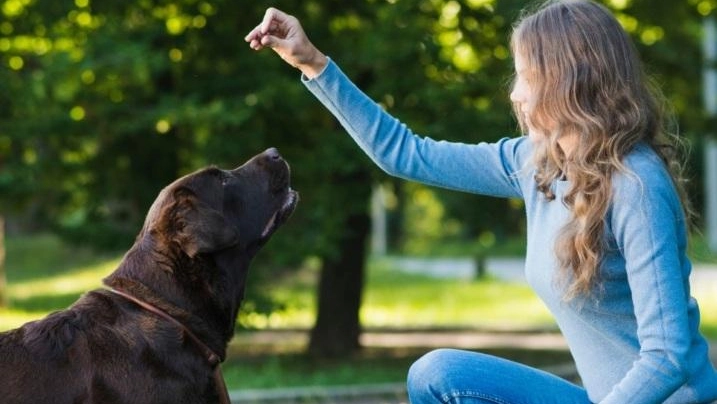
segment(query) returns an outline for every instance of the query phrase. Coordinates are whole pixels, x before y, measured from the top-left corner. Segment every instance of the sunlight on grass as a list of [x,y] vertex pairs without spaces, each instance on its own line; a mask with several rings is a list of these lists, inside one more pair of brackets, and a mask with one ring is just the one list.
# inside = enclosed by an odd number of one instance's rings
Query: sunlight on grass
[[98,264],[76,269],[78,270],[45,279],[39,279],[21,282],[14,284],[8,285],[8,292],[11,300],[22,300],[31,298],[37,295],[80,294],[84,292],[101,286],[101,280],[117,267],[119,263],[119,259],[112,259]]
[[[58,275],[45,278],[8,284],[8,292],[11,308],[7,309],[0,309],[0,331],[19,327],[26,322],[42,318],[50,312],[65,308],[87,291],[100,287],[102,279],[106,276],[117,266],[119,259],[112,259],[107,261]],[[62,302],[65,304],[56,304],[52,308],[53,302]]]
[[707,337],[713,340],[717,340],[717,290],[714,289],[710,291],[708,288],[696,288],[694,295],[695,298],[698,302],[700,308],[702,331]]
[[8,309],[0,309],[0,332],[20,327],[22,325],[28,322],[40,319],[48,313],[44,311],[34,312],[30,312],[22,310]]
[[[445,327],[484,328],[554,328],[554,323],[548,311],[527,285],[493,280],[468,281],[459,279],[438,279],[427,276],[403,273],[395,270],[384,260],[371,259],[369,263],[365,288],[360,314],[362,326],[366,328],[396,327],[407,328]],[[269,315],[261,315],[244,311],[240,312],[239,322],[246,328],[262,329],[271,328],[310,328],[314,325],[316,302],[315,298],[318,268],[305,268],[273,284],[268,292],[285,307]]]
[[296,328],[307,329],[313,326],[315,320],[315,316],[312,310],[303,309],[299,307],[288,307],[290,308],[281,309],[267,315],[253,312],[249,312],[243,311],[239,313],[238,323],[246,329],[289,329]]
[[362,323],[369,327],[459,327],[515,328],[549,327],[554,324],[548,311],[527,285],[497,281],[489,279],[469,281],[458,279],[438,279],[425,276],[399,273],[379,263],[374,263],[368,277],[368,285],[361,311]]
[[48,235],[7,239],[7,274],[8,280],[7,291],[11,307],[0,309],[0,331],[16,328],[29,321],[40,319],[51,312],[68,307],[83,293],[101,286],[101,280],[115,269],[121,258],[116,254],[108,257],[97,254],[85,249],[66,246],[56,237]]

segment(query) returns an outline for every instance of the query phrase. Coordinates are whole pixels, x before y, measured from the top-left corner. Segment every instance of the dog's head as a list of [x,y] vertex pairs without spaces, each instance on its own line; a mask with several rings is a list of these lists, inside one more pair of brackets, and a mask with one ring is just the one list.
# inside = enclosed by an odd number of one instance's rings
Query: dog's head
[[298,193],[290,188],[290,167],[275,148],[271,148],[255,156],[237,169],[225,170],[213,167],[205,168],[180,178],[162,190],[149,211],[139,237],[151,236],[153,241],[172,251],[181,252],[191,259],[201,254],[211,254],[235,247],[253,254],[265,243],[278,227],[286,221],[293,211],[298,201]]

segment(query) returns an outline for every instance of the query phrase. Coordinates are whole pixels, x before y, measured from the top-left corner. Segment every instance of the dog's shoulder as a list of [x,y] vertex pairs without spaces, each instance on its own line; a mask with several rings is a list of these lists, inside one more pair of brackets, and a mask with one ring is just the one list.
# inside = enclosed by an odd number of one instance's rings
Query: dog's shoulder
[[60,359],[67,356],[70,349],[79,344],[86,344],[98,330],[107,329],[105,325],[113,323],[117,316],[117,309],[110,298],[100,291],[93,291],[85,294],[68,309],[54,312],[42,319],[28,323],[18,329],[6,334],[4,343],[19,345],[35,357],[50,359]]

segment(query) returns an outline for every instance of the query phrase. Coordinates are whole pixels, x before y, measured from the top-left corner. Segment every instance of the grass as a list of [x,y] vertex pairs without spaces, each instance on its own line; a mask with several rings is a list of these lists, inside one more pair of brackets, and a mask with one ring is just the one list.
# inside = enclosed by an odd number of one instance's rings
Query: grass
[[[371,259],[369,265],[360,315],[362,326],[369,328],[533,328],[555,327],[551,315],[528,286],[523,284],[502,282],[494,279],[471,281],[452,279],[438,279],[426,276],[395,271],[387,259]],[[297,272],[293,272],[272,283],[271,296],[282,305],[283,309],[266,316],[255,314],[244,314],[240,316],[240,323],[247,328],[310,328],[314,323],[315,294],[319,268],[315,265],[309,264]]]
[[[223,372],[226,382],[230,389],[259,389],[304,386],[327,386],[367,384],[398,383],[405,382],[408,369],[413,362],[426,352],[426,348],[397,349],[391,348],[366,348],[349,359],[315,359],[300,353],[268,354],[249,356],[233,356],[222,365]],[[565,351],[537,350],[487,349],[482,352],[512,359],[527,364],[535,366],[561,364],[571,360],[569,353]]]
[[43,317],[50,312],[70,306],[83,292],[100,287],[102,278],[111,272],[119,264],[120,257],[116,255],[101,255],[86,249],[65,246],[58,238],[48,235],[30,237],[10,238],[6,240],[7,259],[6,267],[10,308],[0,309],[0,330],[15,328],[26,322]]
[[401,382],[405,380],[407,370],[412,362],[421,355],[416,352],[396,354],[393,350],[373,350],[369,352],[363,352],[348,359],[315,359],[301,353],[287,353],[279,355],[266,354],[249,357],[233,356],[222,365],[225,380],[230,389],[253,389],[280,388],[303,386],[328,386]]
[[[471,281],[452,279],[440,279],[419,275],[397,272],[390,267],[390,261],[374,260],[368,274],[365,303],[362,307],[361,316],[363,324],[372,327],[423,327],[542,328],[554,325],[551,315],[527,285],[511,283],[490,279]],[[521,313],[520,317],[514,314]]]
[[[439,279],[393,271],[389,260],[371,259],[361,313],[362,325],[367,328],[479,328],[494,329],[555,328],[548,312],[526,285],[488,279],[477,281]],[[7,269],[10,309],[0,309],[0,330],[15,328],[28,321],[41,318],[50,312],[67,307],[84,292],[99,286],[102,278],[108,275],[119,263],[121,255],[98,255],[88,250],[67,246],[51,235],[7,239]],[[233,343],[230,347],[230,355],[223,367],[228,386],[232,389],[319,385],[402,382],[410,364],[424,352],[426,348],[367,348],[352,358],[338,360],[317,360],[303,355],[303,343],[290,341],[282,345]],[[271,295],[286,305],[283,310],[267,316],[242,313],[239,321],[244,327],[294,330],[305,330],[313,325],[318,264],[309,259],[301,270],[286,275],[272,284]],[[555,363],[570,359],[566,352],[542,351],[502,350],[493,353],[531,364]],[[704,291],[698,296],[703,314],[703,330],[711,339],[717,339],[717,293]]]

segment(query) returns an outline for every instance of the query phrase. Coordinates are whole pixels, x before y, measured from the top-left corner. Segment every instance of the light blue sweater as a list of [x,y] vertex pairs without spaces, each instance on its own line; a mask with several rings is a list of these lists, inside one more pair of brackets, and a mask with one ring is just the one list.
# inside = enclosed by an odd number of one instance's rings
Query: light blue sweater
[[553,251],[556,236],[570,215],[561,200],[569,184],[561,181],[554,184],[556,199],[550,202],[536,188],[532,163],[532,143],[527,137],[503,139],[495,143],[465,144],[434,140],[418,136],[365,95],[330,61],[324,72],[310,80],[301,78],[305,85],[337,118],[347,131],[376,164],[391,175],[428,184],[472,193],[524,199],[527,217],[526,279],[551,311],[568,343],[583,383],[592,401],[607,404],[707,403],[717,399],[717,373],[708,359],[708,345],[699,332],[699,311],[696,301],[689,294],[690,262],[685,253],[687,245],[686,226],[679,200],[670,178],[656,154],[647,146],[639,146],[624,159],[630,173],[616,173],[613,179],[613,199],[605,220],[607,245],[600,271],[600,287],[593,296],[564,301],[562,285],[556,281],[557,262]]

